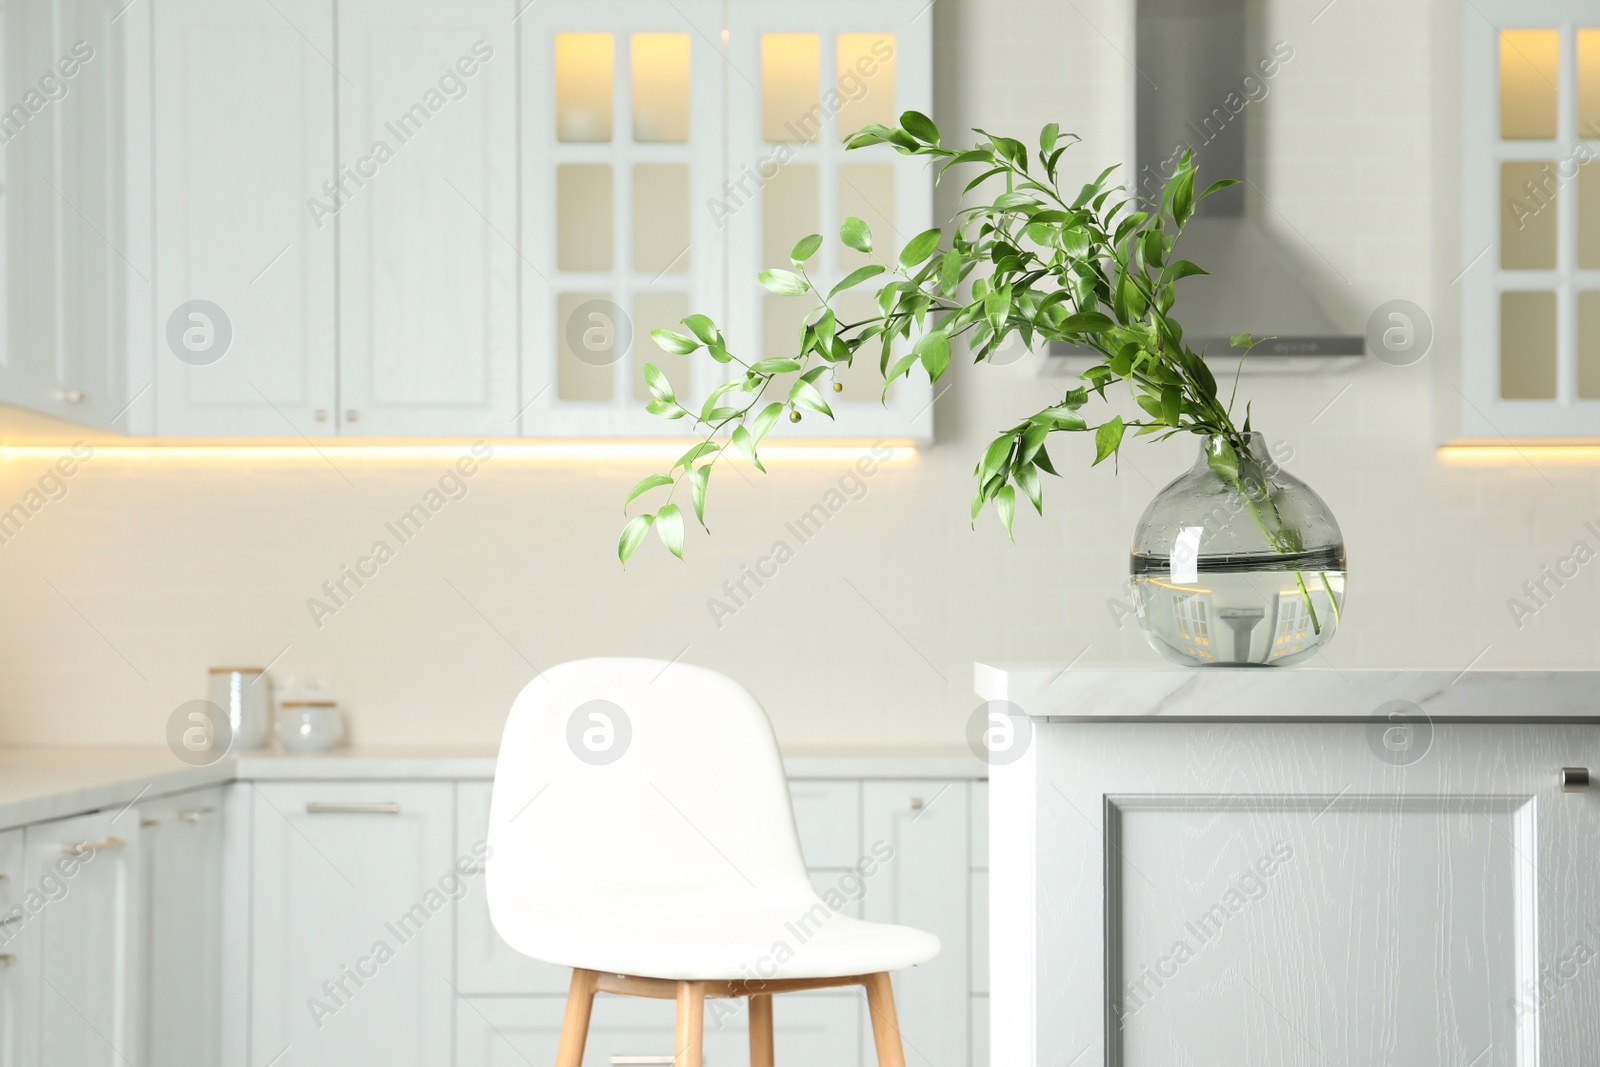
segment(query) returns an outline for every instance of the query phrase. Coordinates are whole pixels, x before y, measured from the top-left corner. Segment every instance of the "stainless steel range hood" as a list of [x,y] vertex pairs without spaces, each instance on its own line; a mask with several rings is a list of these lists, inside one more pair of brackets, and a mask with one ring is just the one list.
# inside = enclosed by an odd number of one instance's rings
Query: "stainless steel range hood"
[[[1316,277],[1315,251],[1297,249],[1264,228],[1261,221],[1286,229],[1250,175],[1246,136],[1251,111],[1271,95],[1273,78],[1292,52],[1268,46],[1260,57],[1247,56],[1246,0],[1137,0],[1136,45],[1135,171],[1125,182],[1143,198],[1157,199],[1179,153],[1192,148],[1199,166],[1198,187],[1227,176],[1244,181],[1205,200],[1186,229],[1178,251],[1211,273],[1181,281],[1176,311],[1191,346],[1211,357],[1237,356],[1227,338],[1240,332],[1275,338],[1257,347],[1247,365],[1267,369],[1319,369],[1364,354],[1365,339],[1318,293],[1331,287]],[[1051,345],[1051,356],[1079,355],[1070,346]]]

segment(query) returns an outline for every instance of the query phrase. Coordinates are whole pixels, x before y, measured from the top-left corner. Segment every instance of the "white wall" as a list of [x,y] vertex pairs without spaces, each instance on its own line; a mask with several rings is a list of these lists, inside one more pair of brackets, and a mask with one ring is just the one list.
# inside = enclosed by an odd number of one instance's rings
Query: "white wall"
[[[680,658],[731,672],[759,694],[788,745],[957,744],[972,707],[971,662],[984,657],[1159,665],[1130,621],[1114,621],[1132,525],[1155,490],[1190,462],[1193,443],[1130,447],[1120,473],[1088,468],[1087,441],[1052,446],[1063,479],[1048,486],[1045,518],[1021,517],[1013,547],[990,515],[969,530],[970,469],[991,431],[1049,401],[1060,386],[1019,367],[958,370],[937,412],[939,443],[910,465],[884,469],[803,546],[784,527],[844,474],[844,462],[717,478],[711,496],[713,539],[691,535],[687,564],[650,545],[624,573],[613,556],[623,492],[650,467],[638,461],[560,467],[494,459],[335,616],[314,627],[305,601],[386,532],[382,524],[419,499],[446,464],[339,461],[344,478],[319,461],[238,465],[135,462],[98,454],[0,552],[0,743],[159,744],[171,709],[202,694],[207,665],[264,662],[288,646],[276,670],[327,670],[362,743],[492,744],[510,700],[538,666],[602,652]],[[1593,666],[1600,648],[1594,563],[1519,631],[1505,602],[1581,539],[1600,549],[1596,469],[1584,466],[1449,467],[1434,451],[1433,392],[1450,395],[1450,282],[1462,265],[1450,232],[1453,157],[1431,132],[1449,116],[1450,84],[1433,96],[1434,35],[1453,20],[1421,0],[1336,0],[1312,23],[1320,4],[1274,0],[1265,9],[1266,37],[1291,41],[1296,53],[1250,119],[1269,139],[1257,180],[1280,216],[1274,226],[1338,288],[1334,301],[1365,311],[1395,296],[1446,308],[1440,350],[1413,369],[1368,363],[1350,374],[1247,380],[1260,429],[1293,445],[1291,468],[1323,493],[1343,523],[1352,567],[1345,625],[1328,653],[1329,665]],[[1030,138],[1050,119],[1085,135],[1077,175],[1127,157],[1128,12],[1114,0],[940,0],[935,4],[937,116],[949,139],[971,124]],[[797,553],[738,613],[714,625],[706,601],[783,538]],[[0,510],[19,499],[46,465],[35,458],[0,463]]]

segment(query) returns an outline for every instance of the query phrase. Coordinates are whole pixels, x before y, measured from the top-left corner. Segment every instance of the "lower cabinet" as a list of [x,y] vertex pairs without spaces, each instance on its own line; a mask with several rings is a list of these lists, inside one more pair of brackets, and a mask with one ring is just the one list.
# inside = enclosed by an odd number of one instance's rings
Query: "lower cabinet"
[[22,1061],[20,1057],[22,968],[19,954],[23,914],[20,907],[23,870],[24,832],[18,829],[0,833],[0,1067],[21,1067]]
[[138,811],[101,812],[29,826],[25,830],[19,949],[21,995],[18,1002],[20,1023],[19,1062],[31,1067],[125,1067],[141,1055],[142,1021],[138,927],[140,890],[139,863],[140,828]]
[[252,868],[249,1043],[251,1067],[373,1064],[439,1067],[452,1059],[452,965],[454,906],[477,858],[454,851],[454,783],[365,781],[260,783],[252,789]]
[[218,787],[171,796],[141,804],[139,809],[143,914],[140,935],[145,1014],[143,1064],[153,1067],[214,1067],[221,1062],[224,818],[222,789]]

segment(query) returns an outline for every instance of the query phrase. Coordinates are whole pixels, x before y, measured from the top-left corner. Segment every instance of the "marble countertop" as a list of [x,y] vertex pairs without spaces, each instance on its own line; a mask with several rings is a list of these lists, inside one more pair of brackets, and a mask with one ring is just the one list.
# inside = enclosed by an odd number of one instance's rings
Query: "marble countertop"
[[1398,710],[1410,715],[1419,713],[1436,722],[1600,722],[1600,670],[1499,671],[1372,668],[1350,669],[1316,668],[1102,668],[1040,663],[977,663],[974,672],[975,691],[985,700],[1010,702],[1034,719],[1049,721],[1363,721]]
[[[453,747],[344,747],[325,754],[299,755],[267,750],[232,754],[204,768],[186,765],[164,748],[109,748],[33,747],[0,748],[0,830],[79,813],[131,804],[140,800],[230,781],[392,779],[490,780],[495,772],[495,747]],[[963,748],[797,747],[783,750],[785,766],[790,778],[975,779],[987,777],[987,766]]]

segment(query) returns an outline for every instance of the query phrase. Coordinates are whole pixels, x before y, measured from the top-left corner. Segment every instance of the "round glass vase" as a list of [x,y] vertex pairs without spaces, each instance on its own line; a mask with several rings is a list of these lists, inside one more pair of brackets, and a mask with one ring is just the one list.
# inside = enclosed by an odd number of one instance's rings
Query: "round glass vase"
[[1308,659],[1331,640],[1341,620],[1346,576],[1345,550],[1338,524],[1322,499],[1303,482],[1283,470],[1269,452],[1261,433],[1248,433],[1231,442],[1220,435],[1207,438],[1193,467],[1162,489],[1149,504],[1135,529],[1130,567],[1133,598],[1139,623],[1151,647],[1169,660],[1191,666],[1288,666]]

